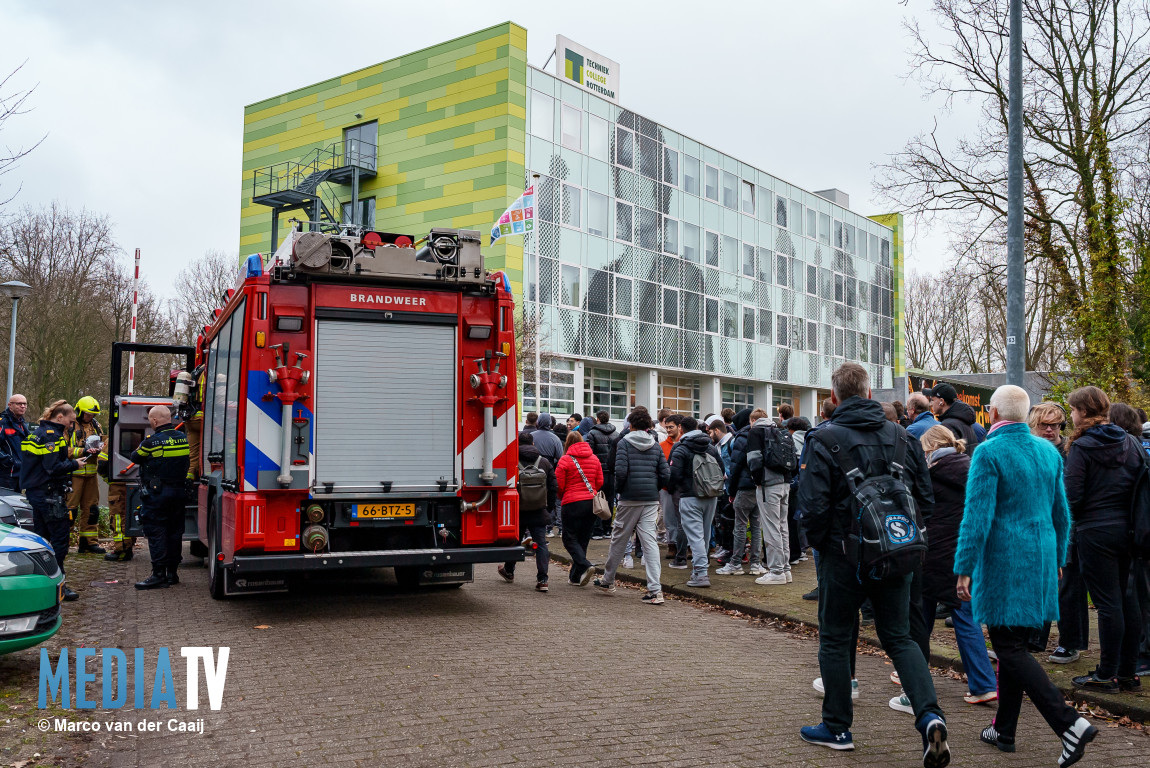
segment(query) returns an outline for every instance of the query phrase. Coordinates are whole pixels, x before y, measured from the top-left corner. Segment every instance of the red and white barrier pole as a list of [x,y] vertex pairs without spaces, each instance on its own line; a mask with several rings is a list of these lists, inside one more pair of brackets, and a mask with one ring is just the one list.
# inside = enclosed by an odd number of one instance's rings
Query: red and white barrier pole
[[[132,304],[132,313],[130,333],[130,343],[136,343],[137,325],[138,289],[140,271],[140,266],[141,252],[138,247],[135,251],[135,263],[133,289]],[[134,390],[134,374],[135,352],[133,351],[129,353],[129,364],[127,390],[127,395],[132,395]]]

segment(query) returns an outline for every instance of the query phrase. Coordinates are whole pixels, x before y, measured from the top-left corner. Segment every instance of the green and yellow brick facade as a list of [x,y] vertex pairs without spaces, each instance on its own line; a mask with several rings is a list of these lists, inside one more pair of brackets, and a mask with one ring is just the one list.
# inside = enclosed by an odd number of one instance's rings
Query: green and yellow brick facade
[[[252,202],[254,171],[276,163],[303,158],[309,151],[342,142],[344,128],[378,120],[377,176],[361,181],[359,198],[375,197],[375,229],[423,236],[433,227],[470,228],[485,233],[508,205],[523,192],[527,69],[526,30],[509,22],[256,103],[245,107],[241,212],[240,254],[270,251],[271,208]],[[506,270],[516,292],[522,291],[523,247],[520,238],[506,238],[484,249],[489,268]],[[288,231],[288,219],[306,217],[299,210],[281,214],[280,233]],[[332,186],[341,202],[351,200],[351,187]]]

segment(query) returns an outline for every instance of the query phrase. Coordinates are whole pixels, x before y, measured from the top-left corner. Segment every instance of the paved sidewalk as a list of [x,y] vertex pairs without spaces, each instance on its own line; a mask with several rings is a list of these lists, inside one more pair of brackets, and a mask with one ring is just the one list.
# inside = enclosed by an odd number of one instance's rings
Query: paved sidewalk
[[[818,628],[817,602],[802,600],[802,595],[813,589],[816,583],[813,557],[793,567],[794,582],[787,585],[764,586],[755,584],[753,576],[716,576],[717,565],[711,560],[711,589],[686,587],[691,570],[669,569],[665,548],[660,552],[663,557],[662,582],[666,593],[692,597],[715,605],[758,617],[783,619]],[[1080,691],[1070,682],[1074,676],[1090,673],[1097,663],[1097,629],[1095,612],[1091,610],[1091,650],[1082,653],[1082,658],[1074,664],[1060,665],[1047,663],[1045,654],[1037,655],[1052,679],[1069,698],[1099,706],[1112,713],[1150,723],[1150,685],[1144,685],[1142,692],[1111,695]],[[932,665],[944,668],[962,669],[952,630],[938,621],[932,639]],[[645,573],[640,562],[636,561],[634,570],[619,569],[617,577],[620,582],[645,585]],[[588,558],[600,566],[607,558],[608,540],[591,541]],[[558,536],[548,540],[553,559],[569,564],[569,556]],[[875,646],[880,645],[873,627],[863,627],[859,639]],[[1051,650],[1057,638],[1057,627],[1051,631]]]

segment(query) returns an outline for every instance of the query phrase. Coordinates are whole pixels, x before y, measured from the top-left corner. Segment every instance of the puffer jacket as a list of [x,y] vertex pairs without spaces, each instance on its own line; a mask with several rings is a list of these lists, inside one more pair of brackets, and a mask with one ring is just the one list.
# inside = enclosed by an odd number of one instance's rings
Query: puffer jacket
[[589,443],[595,456],[599,459],[605,474],[612,474],[613,466],[610,462],[611,447],[613,442],[618,439],[616,427],[611,423],[601,424],[597,423],[592,426],[585,436],[585,441]]
[[740,490],[755,490],[755,486],[747,465],[746,448],[749,419],[752,409],[746,408],[736,413],[731,424],[735,431],[729,449],[729,463],[727,467],[727,494],[732,497]]
[[652,432],[629,431],[616,443],[615,482],[615,489],[621,501],[655,502],[659,500],[659,490],[666,487],[670,478],[670,468],[662,451]]
[[1076,533],[1096,528],[1128,525],[1133,489],[1142,460],[1140,441],[1128,436],[1122,428],[1113,424],[1101,424],[1089,428],[1070,445],[1065,464],[1065,489]]
[[956,437],[966,441],[967,451],[971,451],[981,440],[973,428],[977,416],[972,407],[960,400],[955,400],[939,420],[941,424],[949,428]]
[[[567,452],[559,461],[556,470],[557,485],[563,505],[592,499],[597,491],[602,488],[604,480],[602,467],[594,455],[589,444],[582,442],[573,444]],[[590,491],[575,465],[576,459],[591,486]]]
[[954,560],[965,502],[966,486],[970,464],[970,456],[955,452],[954,448],[943,448],[934,452],[931,457],[934,462],[929,468],[935,502],[927,535],[928,549],[922,572],[924,597],[954,608],[958,606],[956,587],[956,578],[953,572]]
[[696,497],[693,478],[693,458],[705,452],[711,454],[722,468],[722,458],[707,434],[699,430],[694,430],[683,435],[672,449],[670,465],[670,480],[668,490],[673,493],[677,492],[684,497]]

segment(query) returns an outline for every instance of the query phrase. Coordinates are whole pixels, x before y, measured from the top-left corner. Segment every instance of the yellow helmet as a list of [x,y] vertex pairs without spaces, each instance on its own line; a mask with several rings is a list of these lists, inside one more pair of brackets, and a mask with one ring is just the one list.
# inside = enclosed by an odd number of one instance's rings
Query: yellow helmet
[[101,414],[100,406],[97,400],[91,396],[84,396],[77,401],[75,410],[97,416]]

